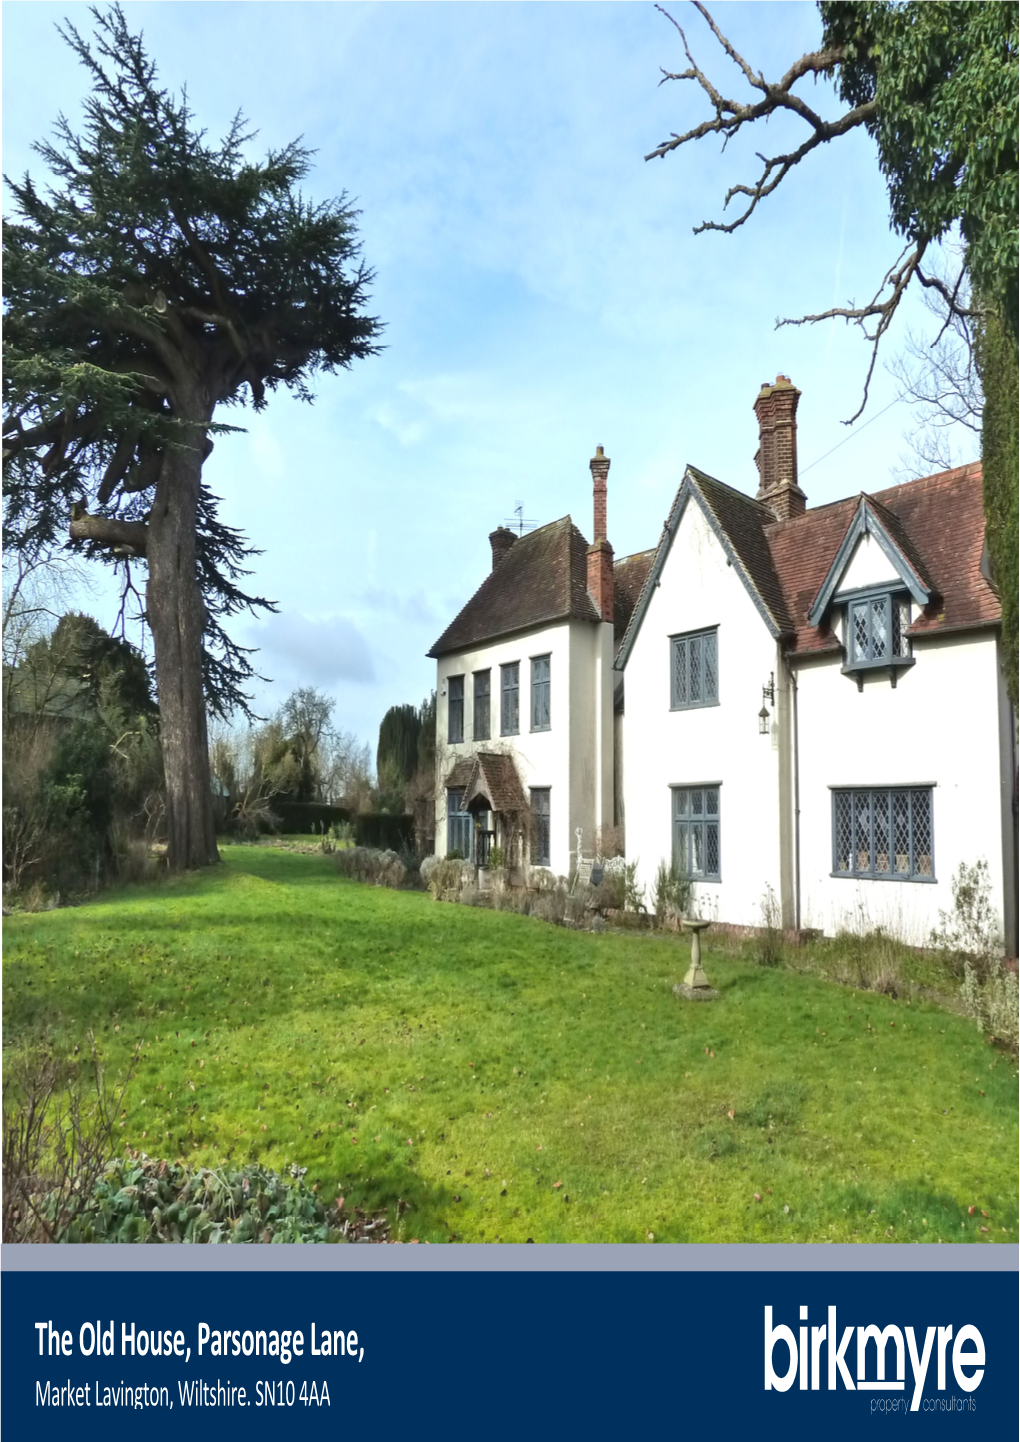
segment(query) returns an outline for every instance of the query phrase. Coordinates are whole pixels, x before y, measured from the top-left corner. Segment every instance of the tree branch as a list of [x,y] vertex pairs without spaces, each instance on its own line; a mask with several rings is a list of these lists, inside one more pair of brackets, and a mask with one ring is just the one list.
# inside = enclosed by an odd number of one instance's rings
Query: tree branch
[[84,502],[79,502],[72,508],[69,532],[72,541],[88,541],[109,549],[116,555],[140,557],[146,554],[148,526],[143,522],[127,521],[112,517],[90,516],[86,511]]
[[[903,294],[917,270],[929,243],[923,239],[905,250],[886,274],[872,301],[861,307],[834,307],[819,314],[777,320],[776,329],[792,324],[796,326],[834,318],[841,318],[858,324],[872,348],[860,406],[853,416],[842,423],[850,425],[859,418],[867,404],[870,383],[876,362],[879,345],[892,320]],[[892,287],[889,297],[884,301],[879,298],[888,285]],[[878,320],[874,330],[869,332],[866,322],[873,318]]]

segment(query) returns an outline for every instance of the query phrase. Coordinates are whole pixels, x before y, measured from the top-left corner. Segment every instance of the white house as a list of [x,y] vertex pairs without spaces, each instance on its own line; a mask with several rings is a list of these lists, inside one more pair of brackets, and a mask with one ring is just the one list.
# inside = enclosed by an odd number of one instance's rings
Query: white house
[[600,448],[592,462],[595,539],[590,546],[568,516],[523,536],[501,527],[490,535],[493,569],[428,654],[437,659],[437,853],[454,850],[484,866],[492,844],[511,852],[513,860],[568,874],[579,827],[591,852],[599,831],[614,822],[614,632],[621,635],[630,614],[626,604],[629,561],[618,563],[615,588],[612,550],[606,538],[606,480],[610,463]]
[[[921,943],[952,904],[951,881],[960,864],[986,860],[1009,955],[1017,950],[1016,718],[1003,683],[999,606],[986,554],[979,464],[810,509],[796,479],[796,388],[782,375],[757,396],[759,490],[753,498],[688,466],[655,549],[615,563],[605,534],[607,458],[595,457],[595,542],[589,548],[568,518],[517,540],[510,531],[493,533],[494,571],[437,644],[440,742],[446,741],[439,805],[448,845],[473,833],[472,809],[517,805],[532,839],[531,860],[565,874],[577,825],[590,834],[614,821],[625,827],[626,853],[649,888],[660,861],[674,859],[694,876],[701,914],[724,922],[757,926],[770,888],[790,929],[880,925]],[[516,686],[518,725],[506,722],[508,686]],[[482,817],[480,862],[487,833],[502,834],[491,814]]]

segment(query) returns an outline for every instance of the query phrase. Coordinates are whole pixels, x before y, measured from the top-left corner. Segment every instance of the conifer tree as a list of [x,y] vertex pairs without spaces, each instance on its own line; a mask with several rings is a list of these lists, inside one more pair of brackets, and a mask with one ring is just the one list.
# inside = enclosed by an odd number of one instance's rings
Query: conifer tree
[[96,29],[89,41],[68,24],[61,33],[89,73],[92,85],[80,133],[61,116],[54,140],[34,147],[53,177],[45,191],[30,177],[8,182],[17,218],[4,224],[4,505],[8,544],[38,550],[65,533],[88,554],[116,564],[130,587],[133,562],[147,568],[143,610],[153,641],[167,792],[168,856],[173,870],[217,861],[205,716],[247,706],[242,685],[253,672],[247,654],[227,636],[222,621],[242,608],[269,604],[241,589],[245,558],[253,554],[241,534],[218,519],[216,499],[203,483],[202,468],[217,433],[233,429],[216,418],[219,406],[249,403],[260,410],[279,386],[309,400],[315,374],[335,371],[376,352],[380,323],[363,312],[372,275],[360,258],[355,212],[344,195],[324,203],[309,202],[297,188],[309,170],[310,152],[297,142],[252,160],[252,133],[239,115],[221,142],[209,142],[186,103],[158,85],[155,66],[118,6],[93,13]]

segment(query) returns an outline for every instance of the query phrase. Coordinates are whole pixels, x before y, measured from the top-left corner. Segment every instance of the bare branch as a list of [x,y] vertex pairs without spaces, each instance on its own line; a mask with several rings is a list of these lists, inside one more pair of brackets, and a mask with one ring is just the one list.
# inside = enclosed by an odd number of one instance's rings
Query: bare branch
[[138,604],[139,609],[137,615],[133,619],[144,623],[146,619],[145,605],[143,600],[132,580],[131,574],[130,557],[124,556],[124,562],[125,574],[118,613],[111,630],[111,635],[119,635],[127,641],[127,627],[126,608],[129,595],[133,595]]
[[[888,270],[871,302],[861,307],[834,307],[818,314],[777,320],[776,329],[791,325],[813,324],[826,319],[841,318],[858,324],[872,348],[861,403],[855,414],[842,424],[850,425],[859,418],[867,404],[870,384],[877,358],[878,349],[906,289],[917,270],[929,243],[923,240],[904,250],[894,265]],[[888,286],[892,288],[886,301],[880,298]],[[867,322],[872,319],[878,321],[873,330],[869,331]]]
[[656,6],[680,34],[689,68],[681,72],[663,72],[662,80],[695,80],[714,107],[714,119],[704,121],[683,134],[675,134],[644,157],[648,160],[661,157],[689,142],[714,133],[724,136],[724,145],[744,126],[783,110],[789,110],[805,121],[812,133],[794,152],[768,157],[758,154],[764,168],[755,183],[732,186],[725,197],[724,209],[735,195],[750,196],[750,203],[734,223],[706,221],[694,229],[696,234],[709,229],[731,233],[747,221],[761,199],[773,192],[795,165],[815,148],[867,122],[877,113],[874,101],[854,108],[832,121],[824,121],[792,88],[806,76],[830,75],[844,56],[840,46],[805,54],[791,66],[779,82],[769,82],[746,61],[720,29],[704,4],[694,0],[695,7],[705,20],[722,49],[739,68],[750,86],[761,92],[763,98],[752,104],[724,97],[695,62],[682,27],[661,5]]

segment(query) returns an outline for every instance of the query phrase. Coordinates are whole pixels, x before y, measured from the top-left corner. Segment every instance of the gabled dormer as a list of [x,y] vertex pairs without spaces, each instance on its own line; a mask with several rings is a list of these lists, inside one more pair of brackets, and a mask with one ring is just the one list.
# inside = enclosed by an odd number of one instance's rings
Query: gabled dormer
[[862,493],[852,518],[809,612],[809,624],[817,627],[827,620],[834,631],[841,633],[844,656],[843,673],[855,678],[861,690],[866,673],[885,670],[894,687],[899,671],[914,664],[910,639],[913,607],[923,608],[931,601],[935,589],[898,519],[875,499]]

